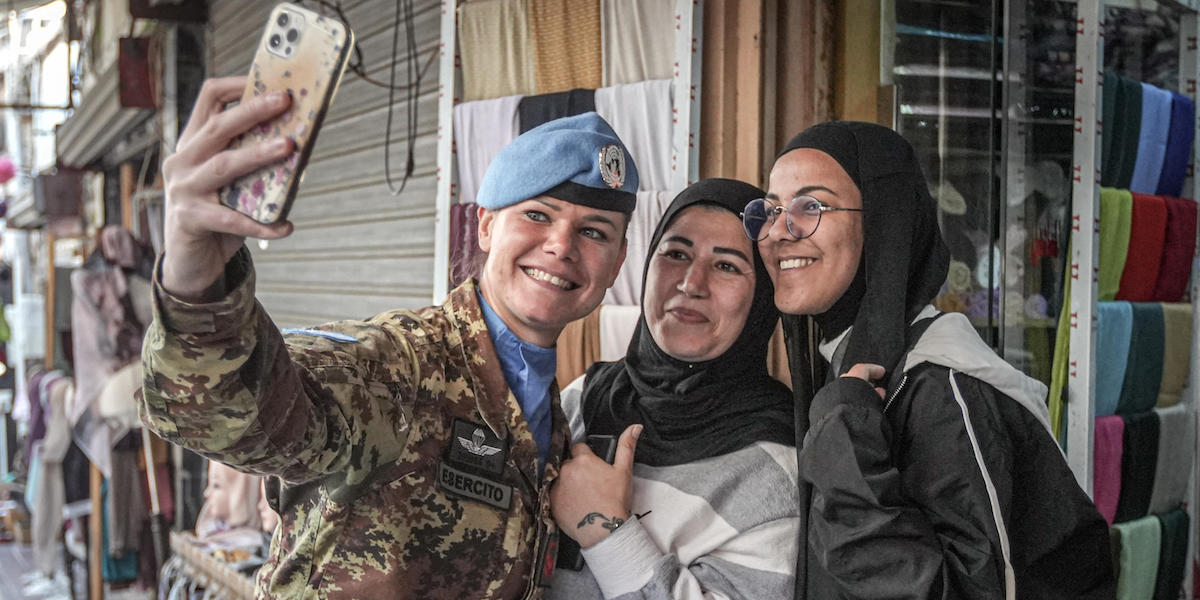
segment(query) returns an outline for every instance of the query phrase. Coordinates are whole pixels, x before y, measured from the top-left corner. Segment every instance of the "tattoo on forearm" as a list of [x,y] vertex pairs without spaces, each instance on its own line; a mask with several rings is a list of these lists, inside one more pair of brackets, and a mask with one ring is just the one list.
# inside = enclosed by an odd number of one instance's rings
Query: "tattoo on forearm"
[[600,521],[600,526],[609,531],[614,531],[626,521],[617,517],[607,517],[597,512],[592,512],[588,514],[578,523],[577,528],[582,528],[586,525],[594,523],[598,520]]

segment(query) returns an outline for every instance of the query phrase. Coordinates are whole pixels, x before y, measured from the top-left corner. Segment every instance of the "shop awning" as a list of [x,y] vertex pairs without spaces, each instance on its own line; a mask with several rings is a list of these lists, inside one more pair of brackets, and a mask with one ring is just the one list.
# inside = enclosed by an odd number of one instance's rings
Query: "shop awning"
[[119,97],[119,85],[118,64],[116,60],[100,75],[96,84],[86,95],[70,117],[56,129],[56,146],[59,163],[64,166],[75,168],[87,168],[103,156],[135,127],[155,113],[151,109],[122,108]]

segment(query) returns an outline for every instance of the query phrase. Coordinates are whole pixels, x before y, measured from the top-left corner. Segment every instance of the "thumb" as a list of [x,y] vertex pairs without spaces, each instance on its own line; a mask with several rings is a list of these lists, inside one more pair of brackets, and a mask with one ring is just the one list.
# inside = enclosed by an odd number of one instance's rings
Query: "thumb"
[[642,434],[643,426],[639,424],[628,426],[620,436],[614,459],[613,466],[621,468],[632,472],[632,469],[637,439]]

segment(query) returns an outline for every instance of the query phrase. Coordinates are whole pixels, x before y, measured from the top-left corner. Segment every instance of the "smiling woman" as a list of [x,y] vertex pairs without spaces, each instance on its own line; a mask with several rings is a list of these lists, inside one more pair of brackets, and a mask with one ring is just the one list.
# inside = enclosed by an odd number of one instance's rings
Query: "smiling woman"
[[746,203],[765,194],[754,186],[728,179],[707,179],[688,187],[669,206],[652,237],[646,265],[642,314],[624,360],[597,364],[563,391],[562,399],[575,442],[592,435],[617,435],[633,424],[643,428],[634,450],[632,436],[624,435],[613,466],[605,464],[580,443],[573,449],[552,492],[551,509],[563,532],[578,541],[587,564],[581,572],[560,568],[553,576],[548,598],[594,599],[623,596],[654,598],[748,597],[765,599],[792,598],[799,521],[793,415],[790,390],[767,375],[766,346],[778,319],[771,282],[755,248],[743,233],[738,215]]

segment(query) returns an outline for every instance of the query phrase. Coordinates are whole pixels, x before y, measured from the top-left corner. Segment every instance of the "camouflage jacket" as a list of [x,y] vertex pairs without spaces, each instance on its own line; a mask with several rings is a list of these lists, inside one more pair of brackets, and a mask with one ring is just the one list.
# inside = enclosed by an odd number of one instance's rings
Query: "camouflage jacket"
[[553,431],[548,462],[540,478],[536,445],[514,396],[509,392],[481,314],[473,281],[456,288],[442,306],[384,313],[365,321],[338,322],[284,337],[254,298],[254,273],[245,248],[227,266],[226,278],[237,286],[224,300],[191,305],[167,294],[155,276],[155,316],[143,348],[144,381],[143,421],[168,440],[245,471],[279,478],[279,493],[268,495],[281,515],[268,559],[256,578],[260,598],[391,598],[472,599],[538,598],[553,569],[558,535],[549,511],[549,489],[566,449],[567,428],[556,388],[552,389]]

